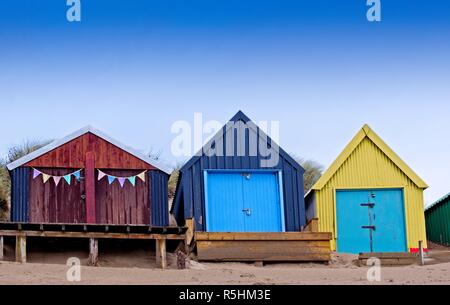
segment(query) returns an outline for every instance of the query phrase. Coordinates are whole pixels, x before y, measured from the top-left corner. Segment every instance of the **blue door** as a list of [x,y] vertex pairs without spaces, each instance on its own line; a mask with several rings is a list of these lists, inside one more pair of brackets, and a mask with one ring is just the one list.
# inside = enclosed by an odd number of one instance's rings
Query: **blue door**
[[407,252],[406,230],[405,219],[404,215],[403,192],[400,190],[374,190],[376,206],[375,204],[374,222],[376,226],[373,243],[374,248],[374,252]]
[[282,204],[280,193],[278,174],[275,172],[209,172],[205,174],[206,194],[207,231],[212,232],[281,232],[284,230]]
[[243,192],[244,204],[245,232],[279,232],[283,231],[280,196],[278,177],[277,173],[271,172],[273,173],[250,173],[243,176]]
[[341,253],[351,253],[370,252],[370,232],[366,229],[362,229],[362,227],[368,225],[368,208],[363,208],[360,204],[368,202],[369,192],[365,191],[338,191],[336,195],[337,215],[337,251]]
[[341,191],[337,191],[336,195],[337,231],[337,251],[343,253],[380,252],[407,252],[404,214],[403,193],[401,189],[384,189],[382,190],[361,190],[353,191],[347,190]]
[[231,173],[227,174],[207,174],[206,177],[207,194],[206,203],[207,230],[211,232],[241,232],[244,227],[243,207],[242,176],[240,173]]

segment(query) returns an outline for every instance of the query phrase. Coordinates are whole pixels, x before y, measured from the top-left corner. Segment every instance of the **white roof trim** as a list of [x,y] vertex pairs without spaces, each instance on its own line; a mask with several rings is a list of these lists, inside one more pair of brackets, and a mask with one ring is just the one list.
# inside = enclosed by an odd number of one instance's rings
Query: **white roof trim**
[[172,174],[170,168],[160,162],[154,160],[132,148],[131,148],[112,138],[103,132],[96,129],[91,126],[87,126],[61,139],[54,141],[46,146],[27,155],[7,165],[8,170],[13,170],[55,149],[87,133],[91,133],[127,152],[139,159],[155,167],[168,174]]

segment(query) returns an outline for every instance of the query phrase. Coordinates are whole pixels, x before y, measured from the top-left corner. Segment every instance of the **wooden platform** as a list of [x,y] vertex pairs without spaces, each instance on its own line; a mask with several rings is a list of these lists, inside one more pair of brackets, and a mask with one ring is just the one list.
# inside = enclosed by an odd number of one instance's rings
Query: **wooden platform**
[[413,253],[361,253],[359,256],[359,265],[363,267],[363,266],[367,266],[368,260],[372,258],[378,258],[382,266],[400,266],[413,265],[418,263],[419,259],[417,254]]
[[241,262],[329,262],[331,257],[331,248],[330,241],[332,237],[330,233],[296,232],[291,233],[196,233],[195,238],[197,245],[198,257],[199,261],[218,261]]
[[185,242],[187,228],[179,227],[155,227],[144,225],[113,225],[91,224],[55,224],[13,223],[0,223],[0,260],[3,259],[3,236],[16,237],[16,262],[26,263],[26,237],[54,238],[85,238],[90,240],[90,249],[89,264],[95,266],[98,262],[98,239],[124,239],[147,240],[156,240],[156,257],[157,263],[161,268],[165,269],[167,265],[166,258],[166,240],[177,240],[181,242]]

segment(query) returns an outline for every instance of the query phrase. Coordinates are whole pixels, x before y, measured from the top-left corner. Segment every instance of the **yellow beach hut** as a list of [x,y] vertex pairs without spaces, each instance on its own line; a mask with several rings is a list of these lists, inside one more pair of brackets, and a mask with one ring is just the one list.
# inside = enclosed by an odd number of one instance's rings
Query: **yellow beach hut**
[[403,161],[396,154],[369,126],[365,125],[326,171],[306,196],[307,219],[318,218],[320,232],[333,232],[332,249],[342,253],[393,252],[417,252],[420,240],[426,249],[426,236],[423,191],[429,186]]

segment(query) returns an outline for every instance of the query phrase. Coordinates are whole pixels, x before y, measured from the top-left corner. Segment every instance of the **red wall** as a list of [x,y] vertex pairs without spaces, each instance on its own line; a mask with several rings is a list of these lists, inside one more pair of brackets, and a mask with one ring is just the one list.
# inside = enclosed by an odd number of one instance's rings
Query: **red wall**
[[[65,181],[61,180],[58,186],[51,180],[44,184],[41,176],[34,179],[30,177],[29,221],[33,223],[86,223],[86,209],[84,200],[81,199],[84,192],[84,183],[78,182],[73,178],[70,187]],[[63,169],[40,168],[41,171],[47,174],[61,176],[73,172],[73,170]],[[81,175],[85,175],[82,171]]]
[[63,179],[57,187],[52,179],[44,184],[41,176],[35,179],[30,178],[29,222],[38,223],[89,223],[112,224],[150,224],[151,217],[150,210],[151,205],[150,198],[149,181],[143,182],[137,178],[135,188],[127,181],[124,188],[121,188],[117,180],[109,186],[107,176],[98,182],[98,169],[118,177],[126,177],[139,174],[145,170],[155,170],[156,168],[93,134],[88,133],[24,165],[26,167],[33,167],[49,175],[62,176],[72,172],[76,169],[83,169],[82,174],[83,179],[79,183],[73,178],[70,187]]
[[23,166],[28,167],[67,168],[81,169],[85,167],[86,153],[91,152],[95,153],[95,164],[96,168],[107,169],[156,169],[145,162],[95,135],[88,133],[32,161]]

